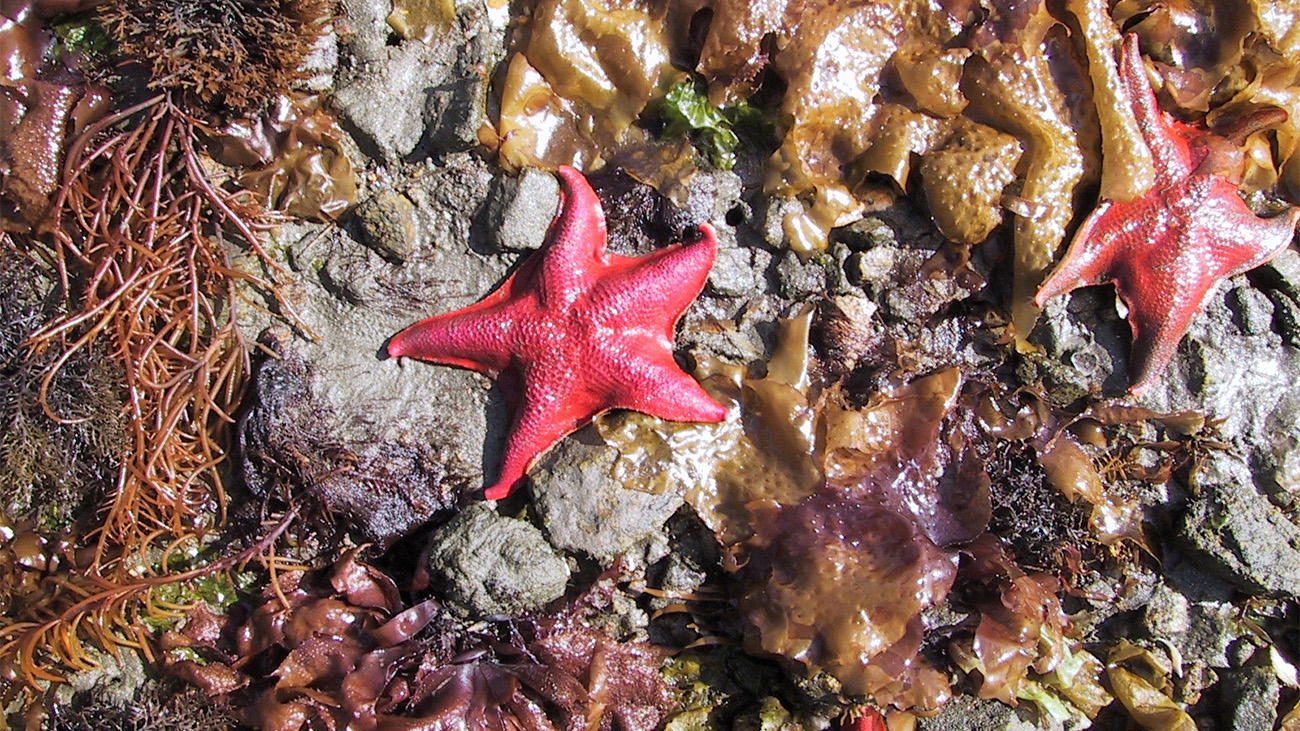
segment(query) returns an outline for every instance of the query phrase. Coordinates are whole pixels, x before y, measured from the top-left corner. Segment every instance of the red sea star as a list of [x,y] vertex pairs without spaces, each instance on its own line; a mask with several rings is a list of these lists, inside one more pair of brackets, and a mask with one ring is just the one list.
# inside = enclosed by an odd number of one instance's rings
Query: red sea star
[[1140,394],[1164,370],[1210,289],[1219,281],[1263,264],[1291,242],[1300,209],[1268,220],[1255,216],[1238,195],[1233,166],[1242,153],[1232,142],[1210,132],[1178,122],[1159,109],[1140,55],[1137,36],[1129,35],[1121,56],[1121,73],[1141,133],[1153,157],[1157,182],[1150,190],[1130,201],[1102,201],[1083,223],[1059,268],[1044,282],[1034,301],[1040,308],[1046,300],[1084,286],[1112,283],[1128,309],[1133,336],[1131,394]]
[[419,322],[394,336],[388,346],[389,357],[406,357],[476,370],[498,379],[514,412],[498,482],[485,490],[487,499],[502,499],[510,493],[539,454],[604,411],[615,408],[631,409],[674,421],[719,422],[727,413],[673,360],[672,347],[675,325],[685,309],[702,289],[716,255],[717,243],[712,225],[701,223],[697,241],[672,246],[637,259],[606,252],[606,225],[599,199],[580,172],[563,166],[557,171],[563,186],[562,204],[542,249],[478,304]]

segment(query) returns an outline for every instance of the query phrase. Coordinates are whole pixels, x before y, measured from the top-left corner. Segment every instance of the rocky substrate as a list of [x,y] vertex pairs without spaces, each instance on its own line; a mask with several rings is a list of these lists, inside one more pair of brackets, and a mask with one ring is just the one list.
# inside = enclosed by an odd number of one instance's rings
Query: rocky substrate
[[[501,59],[506,21],[473,2],[460,5],[454,26],[431,43],[399,39],[387,24],[387,0],[345,0],[331,103],[349,137],[345,142],[359,175],[361,203],[336,224],[288,224],[273,234],[272,250],[293,274],[287,291],[305,328],[295,331],[252,307],[238,313],[245,335],[274,354],[259,365],[252,400],[239,425],[239,470],[252,505],[293,493],[319,508],[317,528],[339,542],[373,543],[376,554],[417,541],[437,598],[466,620],[541,610],[603,569],[617,566],[629,587],[682,596],[726,585],[722,555],[680,494],[631,490],[612,477],[616,453],[591,426],[565,439],[538,462],[527,490],[500,505],[483,502],[480,489],[494,479],[508,417],[499,388],[473,372],[383,357],[387,338],[418,319],[475,303],[541,244],[560,197],[553,175],[536,169],[505,175],[477,145],[491,68]],[[1159,415],[1195,410],[1208,418],[1188,461],[1159,482],[1125,481],[1145,512],[1148,545],[1094,573],[1065,600],[1089,647],[1129,640],[1160,652],[1172,665],[1174,700],[1187,704],[1204,729],[1272,729],[1294,696],[1295,677],[1276,668],[1295,652],[1296,593],[1300,583],[1300,528],[1294,520],[1300,477],[1300,255],[1288,249],[1270,265],[1227,282],[1196,319],[1170,370],[1135,404]],[[869,311],[881,337],[909,343],[912,373],[953,365],[994,369],[1010,383],[1043,384],[1052,403],[1069,410],[1087,399],[1126,403],[1128,331],[1109,289],[1090,289],[1050,302],[1030,340],[1037,350],[1011,356],[1006,345],[962,329],[974,316],[1003,305],[998,268],[1010,234],[1004,227],[977,250],[972,265],[934,274],[930,265],[946,248],[927,215],[907,197],[834,234],[827,252],[803,259],[782,243],[783,205],[765,198],[756,161],[742,159],[735,171],[700,173],[689,181],[687,203],[679,209],[616,170],[591,175],[609,218],[612,250],[633,255],[665,245],[694,223],[713,222],[722,248],[703,294],[682,319],[677,344],[684,365],[711,359],[741,366],[767,361],[774,349],[775,322],[808,303]],[[758,722],[785,705],[787,723],[826,724],[836,713],[825,691],[772,660],[744,658],[741,675],[757,685],[718,678],[715,692],[735,699],[736,723]],[[961,696],[919,727],[934,730],[1048,728],[1052,722],[1032,708]],[[610,621],[672,646],[698,638],[670,614],[652,621],[648,614],[669,604],[642,596],[625,599]],[[746,631],[735,617],[722,617],[712,631],[735,643]],[[1289,646],[1275,649],[1265,628],[1290,624]],[[1121,710],[1109,709],[1097,723],[1123,725]]]

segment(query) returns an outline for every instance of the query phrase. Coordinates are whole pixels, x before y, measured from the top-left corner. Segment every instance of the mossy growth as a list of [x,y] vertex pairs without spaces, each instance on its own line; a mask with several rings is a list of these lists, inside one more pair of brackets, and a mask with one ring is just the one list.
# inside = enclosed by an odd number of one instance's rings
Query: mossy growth
[[97,17],[116,47],[118,57],[142,65],[153,90],[172,92],[193,112],[243,115],[259,113],[278,95],[289,90],[305,78],[304,62],[332,16],[333,0],[142,0],[104,4]]
[[45,403],[58,419],[52,418],[41,402],[42,382],[60,353],[30,351],[24,341],[53,315],[54,301],[35,261],[10,250],[0,250],[0,507],[11,519],[34,520],[41,529],[55,531],[71,523],[83,505],[97,503],[112,485],[119,456],[126,443],[120,415],[124,402],[118,365],[98,347],[79,349],[54,375],[46,388]]

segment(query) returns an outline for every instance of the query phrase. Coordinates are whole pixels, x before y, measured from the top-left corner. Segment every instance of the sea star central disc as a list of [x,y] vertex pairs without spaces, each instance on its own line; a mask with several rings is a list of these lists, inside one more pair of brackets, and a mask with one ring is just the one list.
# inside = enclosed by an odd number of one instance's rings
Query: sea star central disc
[[563,165],[557,170],[562,186],[562,203],[542,248],[486,298],[469,307],[423,320],[395,335],[388,344],[389,357],[405,357],[475,370],[497,378],[514,413],[498,481],[484,493],[488,499],[503,499],[514,489],[536,457],[564,436],[611,408],[631,409],[674,421],[720,422],[727,413],[673,360],[672,347],[676,322],[702,289],[716,255],[717,241],[711,224],[700,224],[697,239],[636,258],[607,253],[605,219],[599,200],[581,173]]

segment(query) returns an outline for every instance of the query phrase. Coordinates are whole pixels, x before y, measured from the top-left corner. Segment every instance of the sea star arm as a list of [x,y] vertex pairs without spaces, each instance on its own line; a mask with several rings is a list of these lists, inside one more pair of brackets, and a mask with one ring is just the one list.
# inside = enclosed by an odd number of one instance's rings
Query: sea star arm
[[1138,36],[1130,33],[1125,39],[1121,57],[1121,75],[1140,131],[1152,155],[1157,180],[1167,180],[1185,177],[1191,173],[1194,167],[1191,151],[1186,139],[1186,133],[1181,131],[1177,123],[1160,109],[1141,55]]
[[[1053,273],[1044,281],[1034,299],[1034,306],[1041,308],[1050,299],[1069,292],[1079,287],[1100,283],[1105,277],[1104,271],[1108,262],[1106,255],[1113,237],[1114,223],[1126,211],[1112,211],[1115,203],[1104,200],[1083,223],[1068,247],[1066,255]],[[1120,208],[1133,208],[1119,203]]]
[[605,409],[583,390],[575,387],[576,376],[571,375],[565,379],[517,377],[510,372],[503,374],[502,386],[515,403],[513,422],[506,440],[502,465],[497,481],[485,490],[485,498],[499,500],[508,496],[523,477],[534,460],[566,435],[589,422],[597,414]]
[[637,347],[623,358],[628,368],[618,372],[618,376],[610,386],[607,404],[611,408],[622,408],[649,414],[666,420],[716,423],[726,418],[727,410],[710,397],[697,381],[679,367],[666,346],[654,347],[655,336],[649,332],[628,337],[645,340],[646,347]]
[[655,252],[643,258],[626,260],[628,268],[605,278],[592,291],[592,304],[598,311],[612,313],[606,324],[612,327],[621,328],[643,320],[646,308],[653,308],[664,314],[657,319],[664,326],[666,337],[671,340],[676,323],[682,313],[702,290],[717,252],[717,240],[713,227],[706,223],[700,225],[697,239],[689,243],[677,244]]
[[[1135,284],[1126,278],[1117,281],[1117,293],[1129,309],[1128,321],[1132,332],[1132,345],[1130,353],[1132,381],[1128,392],[1136,396],[1148,389],[1171,362],[1184,335],[1198,312],[1200,307],[1175,307],[1161,300],[1141,296],[1140,284]],[[1170,298],[1199,303],[1212,287],[1211,280],[1203,277],[1181,279],[1180,290]]]
[[509,365],[511,356],[508,341],[519,307],[512,302],[504,302],[497,293],[510,291],[507,285],[492,296],[468,308],[432,317],[414,324],[392,337],[386,349],[390,358],[411,357],[428,362],[471,369],[494,377]]
[[1223,277],[1229,277],[1253,269],[1269,260],[1294,239],[1296,222],[1300,219],[1300,208],[1291,208],[1284,214],[1265,219],[1256,216],[1238,196],[1236,186],[1224,177],[1210,176],[1199,182],[1207,187],[1209,191],[1198,212],[1208,236],[1213,236],[1212,246],[1207,247]]
[[538,283],[542,306],[556,310],[568,309],[590,284],[596,272],[610,261],[606,249],[607,233],[605,219],[599,199],[583,175],[572,167],[560,166],[557,171],[561,184],[561,203],[559,213],[552,223],[548,235],[550,243],[548,254],[541,262]]

